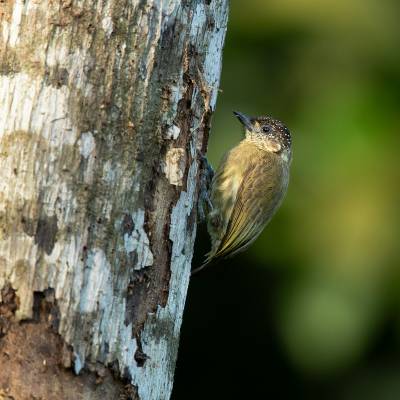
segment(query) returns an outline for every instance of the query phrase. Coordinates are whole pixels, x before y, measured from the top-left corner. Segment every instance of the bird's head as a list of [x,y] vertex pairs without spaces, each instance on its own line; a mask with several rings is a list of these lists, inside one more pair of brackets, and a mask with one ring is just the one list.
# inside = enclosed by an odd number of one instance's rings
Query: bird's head
[[268,116],[251,117],[239,112],[234,112],[234,114],[244,126],[246,138],[262,149],[275,153],[290,161],[291,155],[291,135],[289,129],[280,121]]

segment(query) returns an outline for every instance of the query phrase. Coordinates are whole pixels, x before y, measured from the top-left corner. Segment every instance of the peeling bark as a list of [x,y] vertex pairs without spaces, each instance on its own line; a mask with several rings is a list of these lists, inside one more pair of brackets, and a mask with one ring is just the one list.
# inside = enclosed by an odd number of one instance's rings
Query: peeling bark
[[38,398],[47,399],[168,399],[171,392],[183,309],[188,285],[195,233],[199,175],[197,150],[205,151],[211,116],[215,108],[221,65],[221,57],[227,19],[227,0],[204,1],[200,0],[105,0],[101,2],[66,0],[4,0],[0,5],[0,396],[18,399]]

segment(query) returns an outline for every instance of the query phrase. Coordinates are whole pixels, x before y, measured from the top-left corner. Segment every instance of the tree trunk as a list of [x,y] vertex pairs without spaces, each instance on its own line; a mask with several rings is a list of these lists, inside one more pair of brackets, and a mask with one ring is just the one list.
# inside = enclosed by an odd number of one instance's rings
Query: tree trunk
[[1,0],[0,8],[0,399],[134,399],[149,400],[168,399],[171,392],[182,316],[189,278],[196,227],[196,207],[199,187],[199,164],[197,152],[206,150],[211,115],[215,107],[221,67],[221,55],[227,20],[227,0]]

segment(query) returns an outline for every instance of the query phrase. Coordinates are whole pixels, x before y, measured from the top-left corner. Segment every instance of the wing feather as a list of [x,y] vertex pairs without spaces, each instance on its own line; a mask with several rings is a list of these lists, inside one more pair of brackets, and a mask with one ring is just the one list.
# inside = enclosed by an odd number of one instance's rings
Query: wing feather
[[212,259],[221,258],[233,255],[245,249],[256,239],[270,219],[277,208],[285,191],[281,186],[281,178],[279,168],[269,162],[262,163],[251,163],[243,176],[242,182],[237,193],[236,201],[232,211],[226,231],[221,241],[217,250],[211,257]]

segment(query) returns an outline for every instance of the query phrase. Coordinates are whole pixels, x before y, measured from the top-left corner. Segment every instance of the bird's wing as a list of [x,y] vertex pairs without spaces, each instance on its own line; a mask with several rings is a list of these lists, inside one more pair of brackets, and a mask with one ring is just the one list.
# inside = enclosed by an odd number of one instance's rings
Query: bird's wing
[[244,175],[242,183],[238,190],[235,204],[225,234],[220,243],[217,251],[210,257],[214,259],[233,255],[243,250],[253,242],[261,232],[263,228],[272,216],[280,201],[282,191],[280,185],[280,171],[276,170],[276,165],[269,163],[256,163],[249,166]]
[[232,210],[236,200],[237,194],[240,184],[235,182],[236,181],[232,178],[238,174],[230,168],[226,167],[228,159],[232,152],[228,152],[224,157],[221,162],[219,167],[215,173],[212,183],[211,201],[213,205],[213,208],[208,216],[208,230],[214,242],[216,241],[220,242],[226,231]]

